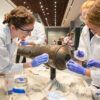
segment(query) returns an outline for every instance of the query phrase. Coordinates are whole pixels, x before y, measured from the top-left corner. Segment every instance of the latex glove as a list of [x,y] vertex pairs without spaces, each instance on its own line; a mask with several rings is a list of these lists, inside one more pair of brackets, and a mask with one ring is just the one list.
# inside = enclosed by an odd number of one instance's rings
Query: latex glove
[[84,55],[85,55],[83,51],[79,50],[76,52],[76,56],[82,58],[80,57],[84,57]]
[[29,44],[27,41],[20,41],[20,44],[23,46],[25,46]]
[[84,68],[80,65],[74,61],[73,60],[69,60],[66,64],[66,67],[70,70],[79,74],[85,75],[86,73],[86,69]]
[[75,58],[80,61],[85,61],[87,56],[87,55],[84,51],[80,50],[76,50],[75,52],[74,50],[74,58]]
[[93,60],[89,60],[87,63],[87,66],[90,67],[96,67],[100,68],[100,61],[99,60],[91,59]]
[[47,63],[49,59],[49,55],[45,53],[43,54],[38,56],[34,58],[33,59],[31,63],[31,66],[34,67],[38,66],[42,64]]
[[13,94],[13,89],[9,90],[7,92],[8,96],[9,95]]

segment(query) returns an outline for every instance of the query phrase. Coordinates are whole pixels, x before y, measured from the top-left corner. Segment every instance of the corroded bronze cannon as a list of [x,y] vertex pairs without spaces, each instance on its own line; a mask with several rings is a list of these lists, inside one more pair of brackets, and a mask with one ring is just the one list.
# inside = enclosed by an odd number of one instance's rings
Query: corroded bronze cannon
[[51,67],[56,68],[60,70],[64,70],[66,68],[65,64],[67,60],[68,61],[71,57],[71,53],[67,45],[35,45],[31,46],[20,46],[18,49],[18,55],[21,55],[27,57],[32,58],[41,54],[45,53],[49,54],[49,57],[50,59],[47,65]]

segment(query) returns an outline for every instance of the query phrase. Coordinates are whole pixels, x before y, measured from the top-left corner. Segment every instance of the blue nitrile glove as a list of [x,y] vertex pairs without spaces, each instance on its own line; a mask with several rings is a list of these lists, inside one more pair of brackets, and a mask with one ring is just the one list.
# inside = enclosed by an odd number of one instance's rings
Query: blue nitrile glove
[[76,52],[76,56],[82,58],[80,57],[84,57],[84,55],[85,55],[83,51],[79,50]]
[[47,63],[49,59],[49,55],[45,53],[43,54],[38,56],[34,58],[33,59],[31,63],[32,68],[33,67],[38,66],[42,64]]
[[85,61],[87,57],[87,53],[85,51],[81,50],[77,50],[75,51],[74,52],[74,58],[80,61]]
[[84,68],[80,65],[74,61],[73,60],[69,60],[66,64],[66,67],[70,70],[79,74],[85,75],[86,73],[86,69]]
[[87,64],[88,67],[96,67],[100,68],[100,61],[98,60],[92,59],[88,61]]
[[25,46],[29,44],[27,41],[20,41],[20,44],[23,46]]
[[9,95],[13,94],[13,88],[12,90],[8,90],[7,93]]

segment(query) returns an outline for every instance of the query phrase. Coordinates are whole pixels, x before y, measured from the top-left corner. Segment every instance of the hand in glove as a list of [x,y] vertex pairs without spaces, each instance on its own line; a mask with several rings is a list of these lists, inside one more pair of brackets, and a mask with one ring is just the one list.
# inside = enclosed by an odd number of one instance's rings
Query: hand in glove
[[32,68],[33,67],[38,66],[42,64],[47,63],[49,59],[49,55],[45,53],[43,54],[38,56],[34,58],[33,59],[31,63]]
[[25,46],[29,44],[27,41],[20,41],[20,44],[23,46]]
[[66,63],[66,67],[70,70],[79,74],[85,75],[86,73],[86,69],[79,65],[79,64],[72,60],[70,60]]
[[85,55],[83,51],[78,50],[76,53],[76,56],[82,58],[80,57],[84,57],[84,55]]
[[87,66],[90,67],[96,67],[100,68],[100,61],[99,60],[91,59],[93,60],[89,60],[87,63]]
[[75,58],[80,61],[85,61],[87,56],[87,55],[84,51],[80,50],[76,50],[75,52],[74,50],[74,58]]

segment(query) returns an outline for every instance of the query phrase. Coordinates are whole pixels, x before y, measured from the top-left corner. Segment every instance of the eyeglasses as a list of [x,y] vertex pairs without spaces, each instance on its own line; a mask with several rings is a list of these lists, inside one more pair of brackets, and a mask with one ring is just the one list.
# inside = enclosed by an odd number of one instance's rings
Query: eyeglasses
[[34,29],[24,29],[20,27],[18,27],[19,29],[28,33],[29,33]]

